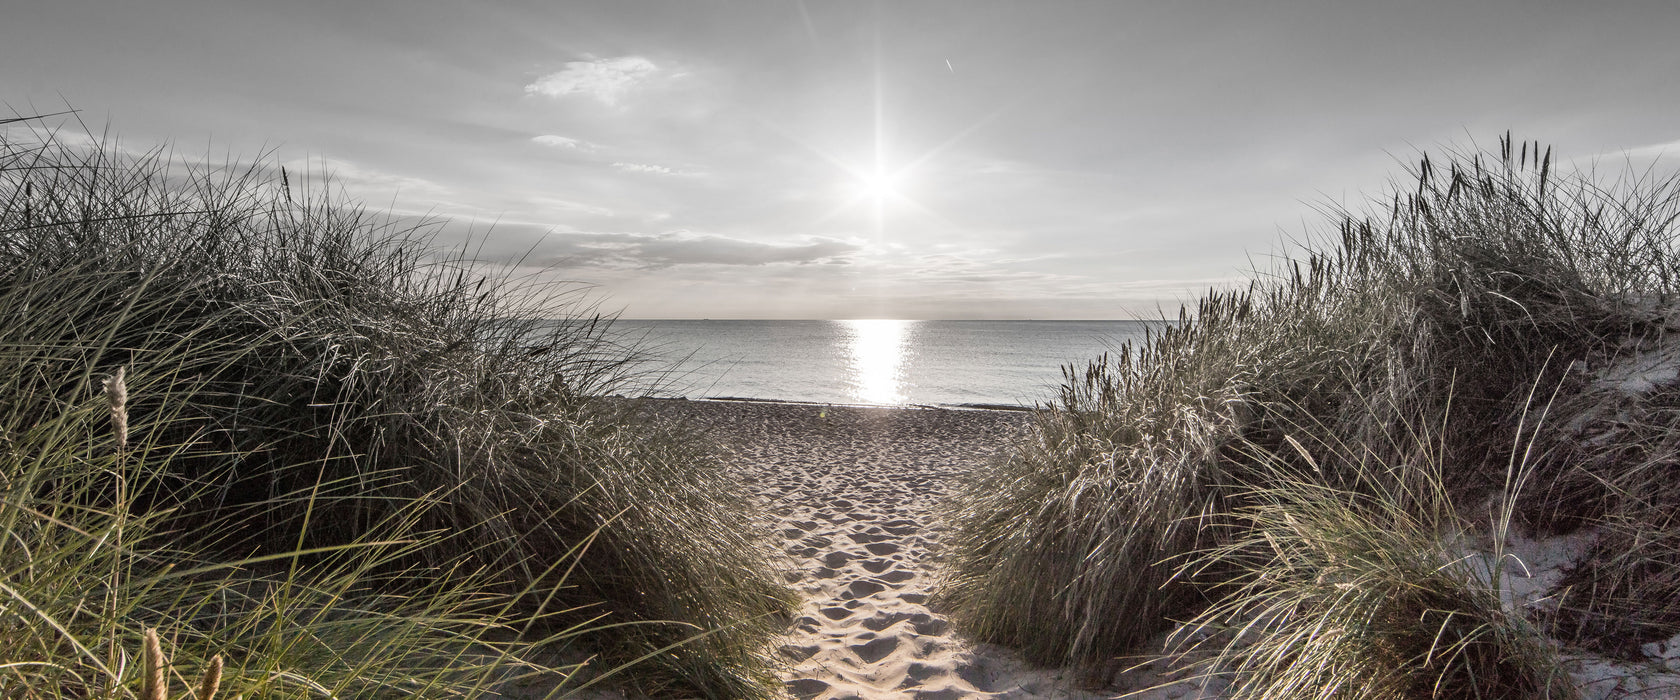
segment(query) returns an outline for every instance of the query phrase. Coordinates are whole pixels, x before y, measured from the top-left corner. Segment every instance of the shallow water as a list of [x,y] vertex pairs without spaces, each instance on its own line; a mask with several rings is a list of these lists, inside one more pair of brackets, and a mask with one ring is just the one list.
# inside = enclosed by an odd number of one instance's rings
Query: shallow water
[[1113,353],[1127,340],[1141,340],[1147,327],[1161,327],[1159,322],[1125,321],[905,321],[619,320],[615,330],[640,339],[663,362],[678,369],[666,379],[665,394],[694,398],[729,397],[835,403],[957,405],[973,404],[1030,405],[1052,399],[1066,363],[1080,366],[1106,352]]

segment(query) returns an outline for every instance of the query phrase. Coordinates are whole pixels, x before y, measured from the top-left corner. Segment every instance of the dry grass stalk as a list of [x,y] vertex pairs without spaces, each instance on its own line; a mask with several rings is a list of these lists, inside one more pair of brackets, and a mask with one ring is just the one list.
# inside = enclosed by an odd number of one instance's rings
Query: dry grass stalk
[[[111,561],[110,584],[108,598],[113,620],[118,603],[116,592],[122,581],[121,568],[124,524],[128,517],[128,504],[127,481],[122,460],[126,453],[128,429],[127,394],[125,379],[125,367],[119,366],[114,373],[103,381],[103,388],[110,408],[113,431],[116,439],[118,463],[116,474],[117,485],[116,504],[118,511],[114,542],[114,555]],[[112,633],[109,651],[111,662],[115,663],[117,648],[116,635]]]

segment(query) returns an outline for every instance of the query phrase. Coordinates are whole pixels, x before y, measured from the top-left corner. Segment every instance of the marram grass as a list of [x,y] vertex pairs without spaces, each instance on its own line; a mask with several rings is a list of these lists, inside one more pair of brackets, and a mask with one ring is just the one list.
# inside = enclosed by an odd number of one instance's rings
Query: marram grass
[[[1290,666],[1349,658],[1426,659],[1430,684],[1394,679],[1395,697],[1452,697],[1462,673],[1507,673],[1502,658],[1526,668],[1487,693],[1558,693],[1540,640],[1560,624],[1498,616],[1497,605],[1448,574],[1426,576],[1449,548],[1422,522],[1385,541],[1362,542],[1333,522],[1353,512],[1314,511],[1309,492],[1328,498],[1327,509],[1355,498],[1368,519],[1402,502],[1400,475],[1427,461],[1451,502],[1475,505],[1504,492],[1513,500],[1512,521],[1544,531],[1629,517],[1648,542],[1675,526],[1650,516],[1680,484],[1670,404],[1680,384],[1665,384],[1620,409],[1587,396],[1597,369],[1665,348],[1680,285],[1680,182],[1635,172],[1607,184],[1590,173],[1562,172],[1545,149],[1505,137],[1496,152],[1427,157],[1365,215],[1333,209],[1329,235],[1311,239],[1300,258],[1256,277],[1246,289],[1213,291],[1166,328],[1066,376],[1061,396],[1009,457],[975,474],[949,502],[951,575],[939,594],[955,620],[979,639],[1019,647],[1039,663],[1078,665],[1097,675],[1118,658],[1144,652],[1174,626],[1209,610],[1230,611],[1248,580],[1326,575],[1329,588],[1286,586],[1294,614],[1306,624],[1366,614],[1373,625],[1356,637],[1315,636],[1325,652],[1242,664],[1249,688],[1273,687],[1256,668],[1293,669],[1283,685],[1352,678],[1349,667]],[[1574,634],[1610,629],[1608,611],[1637,606],[1671,612],[1673,606],[1635,592],[1672,590],[1672,566],[1641,568],[1636,558],[1595,558],[1594,585],[1583,581],[1557,620]],[[1425,655],[1406,644],[1356,653],[1353,644],[1428,622],[1430,610],[1456,620],[1431,629],[1467,640],[1452,654]],[[1248,551],[1267,535],[1289,538],[1307,566],[1291,570],[1283,557],[1254,562],[1223,556],[1186,566],[1195,553]],[[1354,582],[1401,602],[1389,610],[1327,595]],[[1680,632],[1680,615],[1640,622],[1641,640]],[[1511,464],[1528,468],[1526,488],[1507,492]],[[1322,460],[1310,470],[1301,454],[1358,454],[1358,460]],[[1395,555],[1342,568],[1355,549]],[[1370,479],[1365,465],[1389,465],[1396,478]],[[1303,477],[1280,483],[1278,460]],[[1524,419],[1557,408],[1538,430]],[[1604,424],[1634,415],[1641,425]]]
[[[156,630],[147,628],[144,635],[143,672],[143,683],[139,696],[141,700],[167,700],[171,697],[170,688],[169,660],[164,652]],[[220,686],[223,663],[220,655],[214,655],[209,659],[198,681],[194,686],[193,700],[214,700]]]
[[[660,696],[759,697],[774,692],[771,671],[760,653],[790,599],[719,460],[679,427],[647,422],[631,404],[594,398],[637,387],[637,357],[571,288],[536,288],[481,275],[473,261],[432,249],[426,227],[368,213],[261,161],[245,167],[204,165],[17,127],[0,134],[0,593],[0,697],[134,697],[144,686],[140,650],[150,629],[170,651],[169,674],[207,668],[221,657],[221,697],[472,697],[524,685],[566,693],[614,668],[637,691]],[[172,676],[177,696],[191,680]],[[569,323],[533,320],[570,314]]]
[[[1309,471],[1260,450],[1249,453],[1255,468],[1266,473],[1265,485],[1239,493],[1221,544],[1183,557],[1181,572],[1195,573],[1219,567],[1226,578],[1218,599],[1179,630],[1178,650],[1192,667],[1229,683],[1225,694],[1235,700],[1465,698],[1493,698],[1571,700],[1578,696],[1550,641],[1521,612],[1505,608],[1499,586],[1505,567],[1444,544],[1443,538],[1464,529],[1425,443],[1410,464],[1384,463],[1345,449],[1315,456],[1297,441],[1290,445]],[[1317,476],[1323,470],[1338,471],[1364,483],[1330,486]]]

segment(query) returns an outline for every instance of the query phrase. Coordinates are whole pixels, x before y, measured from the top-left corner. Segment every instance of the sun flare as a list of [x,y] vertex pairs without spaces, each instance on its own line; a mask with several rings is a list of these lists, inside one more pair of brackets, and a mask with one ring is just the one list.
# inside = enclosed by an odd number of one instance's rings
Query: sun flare
[[877,172],[863,175],[860,179],[860,186],[864,195],[872,199],[881,200],[889,199],[897,196],[901,178],[897,173]]
[[903,197],[902,189],[904,178],[902,172],[889,172],[881,169],[865,170],[853,170],[853,186],[855,200],[869,202],[878,206]]

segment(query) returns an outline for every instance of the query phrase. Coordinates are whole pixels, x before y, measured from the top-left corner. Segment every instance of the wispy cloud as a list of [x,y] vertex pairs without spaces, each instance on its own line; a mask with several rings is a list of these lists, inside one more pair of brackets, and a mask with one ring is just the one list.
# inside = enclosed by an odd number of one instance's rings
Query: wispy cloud
[[317,156],[286,161],[281,164],[293,172],[295,177],[301,175],[307,179],[324,179],[344,188],[355,196],[376,200],[399,195],[405,199],[420,202],[441,202],[453,196],[453,190],[449,187],[431,180],[399,174],[363,166],[347,160]]
[[647,164],[624,162],[613,162],[612,167],[628,172],[643,173],[665,175],[684,174],[664,166]]
[[638,56],[623,57],[567,62],[563,70],[543,76],[525,86],[525,92],[559,98],[571,95],[582,95],[594,98],[608,105],[614,105],[634,87],[655,75],[660,68],[648,59]]
[[1680,140],[1648,145],[1628,149],[1624,152],[1628,158],[1635,158],[1666,159],[1680,158]]
[[799,264],[842,261],[861,249],[857,244],[832,238],[810,237],[798,244],[777,244],[688,231],[675,231],[655,234],[633,233],[555,233],[549,241],[557,246],[556,263],[609,267],[660,268],[688,265],[760,266],[775,264]]
[[546,196],[529,197],[528,202],[535,209],[546,214],[578,214],[601,217],[617,217],[622,213],[602,206],[572,200]]
[[566,150],[586,151],[595,150],[597,146],[590,142],[575,138],[557,135],[546,134],[534,137],[530,140],[538,144],[554,148]]

